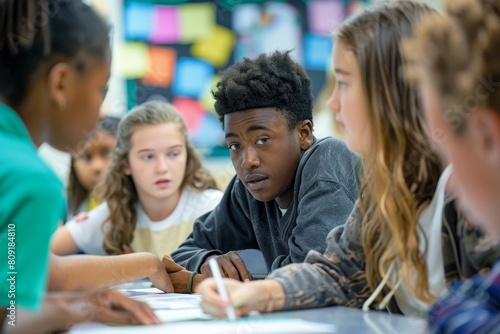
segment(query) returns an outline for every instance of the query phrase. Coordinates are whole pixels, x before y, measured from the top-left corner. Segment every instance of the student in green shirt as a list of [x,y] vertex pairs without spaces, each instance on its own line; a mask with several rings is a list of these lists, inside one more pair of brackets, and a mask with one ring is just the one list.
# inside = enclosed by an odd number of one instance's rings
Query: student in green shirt
[[117,282],[149,276],[156,286],[165,291],[173,291],[169,277],[159,259],[154,254],[140,253],[109,258],[84,256],[60,257],[49,255],[49,241],[58,221],[64,216],[63,186],[55,175],[38,157],[36,149],[44,141],[59,149],[71,152],[76,150],[77,145],[97,124],[99,110],[110,73],[109,29],[104,21],[87,5],[80,0],[65,1],[55,0],[18,0],[0,2],[0,155],[0,320],[0,332],[41,333],[66,330],[73,324],[86,321],[154,324],[160,323],[148,305],[134,301],[115,291],[107,290],[88,292]]

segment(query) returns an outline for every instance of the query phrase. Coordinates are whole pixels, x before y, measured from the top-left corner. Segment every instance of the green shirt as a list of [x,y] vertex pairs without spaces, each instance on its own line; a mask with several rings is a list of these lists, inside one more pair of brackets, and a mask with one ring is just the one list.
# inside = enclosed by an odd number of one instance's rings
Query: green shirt
[[44,297],[47,286],[47,281],[49,250],[49,241],[64,211],[63,185],[54,173],[39,157],[36,149],[20,117],[10,108],[0,102],[0,288],[0,308],[24,308],[37,311]]

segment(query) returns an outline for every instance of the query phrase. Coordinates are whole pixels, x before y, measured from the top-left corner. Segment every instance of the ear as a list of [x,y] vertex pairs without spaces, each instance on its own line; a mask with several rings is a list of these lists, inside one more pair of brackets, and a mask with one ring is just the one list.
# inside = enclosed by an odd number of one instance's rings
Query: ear
[[480,153],[483,154],[492,170],[498,170],[500,167],[500,114],[496,111],[485,108],[478,108],[471,116],[471,124],[475,129],[471,129],[474,134]]
[[299,136],[301,150],[304,151],[308,149],[313,143],[313,134],[312,136],[313,129],[313,125],[311,121],[309,120],[303,120],[296,126]]
[[124,174],[130,176],[132,173],[130,166],[128,162],[128,160],[126,160],[123,164],[122,166],[122,170]]
[[70,75],[70,68],[68,64],[64,63],[58,63],[50,69],[48,76],[48,81],[49,93],[53,101],[57,105],[62,109],[64,109],[66,105],[67,99],[67,93],[68,83]]

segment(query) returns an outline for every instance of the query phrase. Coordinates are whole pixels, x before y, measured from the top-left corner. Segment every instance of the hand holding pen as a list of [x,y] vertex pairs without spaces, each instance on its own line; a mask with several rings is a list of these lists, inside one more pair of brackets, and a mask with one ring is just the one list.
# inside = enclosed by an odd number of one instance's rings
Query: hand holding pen
[[220,296],[224,302],[228,304],[226,307],[226,312],[228,320],[232,321],[236,320],[235,310],[229,303],[229,298],[225,287],[223,282],[221,273],[215,258],[212,258],[208,261]]
[[[252,311],[268,312],[283,309],[284,305],[285,295],[283,287],[278,281],[272,280],[251,281],[245,283],[232,279],[221,279],[218,284],[215,277],[221,277],[219,269],[217,265],[218,275],[214,274],[214,278],[209,278],[200,283],[195,291],[203,296],[201,305],[204,312],[218,318],[226,318],[231,319],[230,313],[234,311],[236,317],[247,315]],[[211,270],[215,272],[215,268]]]

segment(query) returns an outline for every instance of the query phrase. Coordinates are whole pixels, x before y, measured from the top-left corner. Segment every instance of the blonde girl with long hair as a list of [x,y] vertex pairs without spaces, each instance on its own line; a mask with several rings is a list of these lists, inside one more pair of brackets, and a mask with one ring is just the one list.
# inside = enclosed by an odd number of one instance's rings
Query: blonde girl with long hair
[[81,251],[92,254],[103,254],[116,255],[134,252],[152,252],[160,258],[176,249],[190,234],[196,218],[212,210],[219,202],[222,195],[209,171],[202,166],[201,159],[190,142],[186,125],[182,117],[171,104],[157,101],[151,101],[138,106],[125,115],[119,124],[117,134],[117,144],[112,156],[112,161],[105,174],[102,182],[96,189],[98,198],[104,202],[93,210],[83,219],[71,220],[57,231],[53,238],[52,249],[56,254],[69,254]]
[[[452,201],[445,200],[445,187],[451,170],[443,170],[440,160],[432,150],[426,135],[422,113],[414,87],[402,77],[403,61],[399,46],[401,39],[411,34],[416,23],[434,11],[422,3],[405,1],[382,4],[368,9],[345,22],[336,33],[333,59],[337,85],[329,101],[329,106],[336,114],[337,119],[344,131],[349,148],[361,154],[365,160],[363,180],[358,202],[346,224],[332,230],[327,237],[327,249],[324,255],[311,250],[304,263],[289,265],[271,273],[265,281],[242,283],[225,280],[231,302],[240,316],[252,310],[269,311],[331,305],[385,309],[410,315],[423,315],[434,298],[444,292],[449,281],[464,276],[460,268],[467,260],[453,256],[463,250],[454,241],[457,226],[463,226],[460,219],[451,223],[442,218],[443,211],[449,210],[457,216]],[[205,311],[216,316],[223,316],[227,303],[220,298],[214,281],[208,278],[196,288],[203,296],[202,305]],[[481,262],[475,251],[474,236],[466,233],[462,241],[472,246],[466,250],[473,253],[469,258],[477,261],[475,269],[481,268],[487,261]]]

